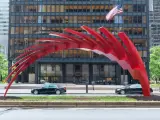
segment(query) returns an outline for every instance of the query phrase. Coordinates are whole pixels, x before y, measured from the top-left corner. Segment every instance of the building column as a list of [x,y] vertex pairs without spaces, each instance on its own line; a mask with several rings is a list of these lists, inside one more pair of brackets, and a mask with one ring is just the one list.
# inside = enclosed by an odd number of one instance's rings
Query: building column
[[150,31],[149,27],[150,29],[149,24],[149,11],[150,13],[149,6],[150,8],[149,4],[150,6],[150,1],[148,1],[150,0],[146,1],[146,5],[147,7],[145,8],[149,8],[147,10],[148,15],[147,13],[147,38],[148,36],[147,41],[147,56],[146,60],[147,58],[146,68],[148,76],[149,81],[150,79],[150,71],[149,67],[150,57],[150,41],[149,37],[150,39],[150,34],[148,33],[150,33],[149,29]]
[[[12,65],[12,60],[8,60],[8,76],[11,72],[11,70],[9,69]],[[9,77],[8,82],[9,83],[11,79]],[[17,81],[17,80],[16,79],[16,81]]]
[[62,83],[66,83],[66,64],[62,63]]
[[150,57],[150,54],[148,58],[147,56],[147,62],[145,62],[147,74],[148,74],[148,78],[150,81],[150,72],[149,65],[150,59],[149,61]]
[[24,70],[21,74],[21,83],[24,83],[25,79],[24,81],[25,77],[25,72]]
[[130,71],[127,71],[128,79],[128,84],[132,84],[132,77],[130,73],[128,72]]
[[89,84],[91,84],[93,80],[93,64],[89,64]]
[[116,84],[116,85],[120,85],[121,83],[121,68],[117,63],[116,66],[116,82],[115,80]]
[[40,83],[39,78],[39,66],[38,62],[35,62],[35,83],[38,84]]
[[29,74],[28,73],[28,68],[23,72],[23,76],[22,83],[26,83],[24,82],[28,83]]

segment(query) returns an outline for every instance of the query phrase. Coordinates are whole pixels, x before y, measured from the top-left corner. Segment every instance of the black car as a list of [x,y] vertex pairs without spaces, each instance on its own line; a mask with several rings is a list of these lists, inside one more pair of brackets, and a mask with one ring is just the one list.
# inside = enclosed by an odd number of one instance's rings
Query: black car
[[40,94],[57,94],[57,95],[61,94],[66,93],[66,87],[64,87],[60,85],[48,83],[45,83],[43,87],[38,89],[32,89],[31,92],[33,94],[37,94],[35,95]]
[[[142,94],[143,92],[142,93],[142,88],[140,84],[131,84],[133,85],[128,85],[124,87],[120,88],[117,88],[115,91],[115,93],[120,94]],[[151,87],[150,90],[151,94],[153,91]]]

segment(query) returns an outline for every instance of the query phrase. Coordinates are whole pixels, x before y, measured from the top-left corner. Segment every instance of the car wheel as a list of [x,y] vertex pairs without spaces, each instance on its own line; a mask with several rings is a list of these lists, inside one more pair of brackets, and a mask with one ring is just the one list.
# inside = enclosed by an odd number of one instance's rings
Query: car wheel
[[59,95],[61,94],[60,90],[56,90],[56,94]]
[[38,93],[37,89],[36,91],[35,89],[34,94],[37,95]]
[[122,89],[120,93],[123,95],[125,94],[125,91],[123,90]]

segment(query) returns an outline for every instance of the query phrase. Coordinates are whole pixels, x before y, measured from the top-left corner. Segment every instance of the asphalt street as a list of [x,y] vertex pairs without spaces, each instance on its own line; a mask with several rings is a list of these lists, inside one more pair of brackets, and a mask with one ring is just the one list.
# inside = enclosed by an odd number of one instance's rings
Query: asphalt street
[[[64,95],[83,96],[122,96],[122,95],[115,94],[115,89],[118,88],[122,87],[123,86],[115,85],[96,85],[95,90],[91,89],[92,90],[88,90],[88,94],[86,94],[85,85],[78,85],[70,84],[66,84],[64,85],[68,87],[72,87],[75,89],[67,89],[67,93]],[[42,85],[44,84],[15,84],[11,86],[17,88],[15,89],[9,89],[8,94],[7,92],[7,96],[36,96],[32,94],[31,93],[31,88],[40,87],[44,86]],[[0,96],[3,96],[5,91],[4,86],[5,88],[6,84],[0,84]],[[156,95],[160,96],[160,91],[158,90],[154,90],[153,94]],[[131,94],[133,95],[129,95],[132,96],[139,96],[139,94]],[[93,88],[93,86],[91,85],[88,87]],[[45,95],[38,95],[41,96],[47,96]],[[127,96],[128,95],[123,95],[123,96]]]
[[11,108],[0,108],[0,120],[54,120],[52,119],[57,120],[160,120],[160,115],[159,117],[160,109],[152,108],[123,108],[125,109],[119,108],[78,108],[60,109],[29,109]]
[[[86,91],[84,90],[67,90],[67,93],[66,94],[62,94],[62,95],[77,96],[126,96],[129,94],[125,95],[121,95],[115,94],[115,91],[113,90],[89,90],[87,94],[86,95]],[[47,94],[35,95],[30,93],[31,90],[29,89],[10,89],[8,92],[7,96],[52,96]],[[3,96],[5,91],[4,89],[0,89],[0,96]],[[142,95],[136,94],[132,94],[129,96],[140,96]],[[54,95],[53,93],[52,95]]]
[[[31,89],[9,89],[8,93],[11,94],[30,94],[31,93]],[[111,93],[111,94],[115,93],[115,90],[88,90],[88,93]],[[67,90],[67,93],[72,93],[70,94],[75,93],[86,93],[86,90]],[[5,89],[0,89],[0,94],[4,93],[5,91]]]
[[[79,93],[79,94],[63,94],[63,96],[127,96],[127,95],[118,95],[118,94],[92,94],[90,93],[90,94],[83,94],[83,93]],[[15,97],[21,97],[21,96],[57,96],[58,95],[52,94],[52,95],[42,95],[42,94],[41,95],[33,95],[33,94],[7,94],[7,96],[15,96]],[[141,96],[141,95],[129,95],[129,96]],[[0,94],[0,98],[1,96],[5,96],[3,94]],[[58,96],[59,96],[59,95]],[[61,95],[62,96],[62,95]]]
[[[89,90],[87,94],[86,95],[86,90],[67,90],[67,93],[66,94],[62,94],[62,95],[77,96],[129,96],[127,95],[134,96],[143,96],[139,94],[129,94],[123,95],[115,94],[115,90]],[[43,94],[37,95],[31,94],[31,89],[10,89],[7,94],[7,96],[52,96],[47,94]],[[5,89],[0,89],[0,96],[3,96],[5,91]],[[160,94],[159,90],[158,92],[154,92],[153,94],[155,94],[159,96]],[[54,95],[56,94],[51,94]]]

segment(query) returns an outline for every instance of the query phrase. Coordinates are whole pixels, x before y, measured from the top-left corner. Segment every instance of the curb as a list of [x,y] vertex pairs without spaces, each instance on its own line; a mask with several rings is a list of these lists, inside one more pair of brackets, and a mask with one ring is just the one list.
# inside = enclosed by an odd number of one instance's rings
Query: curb
[[160,102],[145,102],[147,101],[143,102],[15,102],[5,101],[7,102],[1,101],[0,103],[0,107],[21,107],[38,108],[126,108],[130,107],[139,108],[160,108]]

